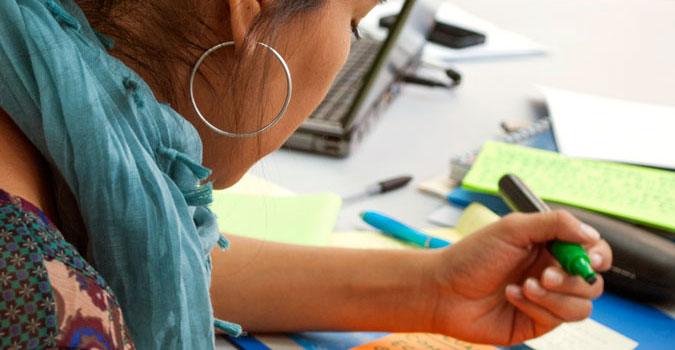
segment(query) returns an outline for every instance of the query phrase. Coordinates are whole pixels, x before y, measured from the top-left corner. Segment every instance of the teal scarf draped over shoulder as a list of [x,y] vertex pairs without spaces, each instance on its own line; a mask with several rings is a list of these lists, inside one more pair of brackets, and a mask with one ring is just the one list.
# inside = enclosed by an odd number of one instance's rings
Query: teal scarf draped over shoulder
[[214,347],[214,325],[235,335],[241,332],[238,326],[214,319],[208,292],[210,280],[210,251],[217,243],[224,247],[227,242],[219,234],[214,216],[206,206],[211,200],[211,186],[198,184],[209,175],[209,170],[200,166],[202,154],[201,143],[196,130],[170,107],[157,101],[148,87],[138,75],[106,52],[113,42],[92,30],[81,11],[72,0],[1,0],[0,5],[0,105],[60,174],[73,194],[89,235],[89,250],[92,263],[116,294],[136,346],[140,349],[210,349]]

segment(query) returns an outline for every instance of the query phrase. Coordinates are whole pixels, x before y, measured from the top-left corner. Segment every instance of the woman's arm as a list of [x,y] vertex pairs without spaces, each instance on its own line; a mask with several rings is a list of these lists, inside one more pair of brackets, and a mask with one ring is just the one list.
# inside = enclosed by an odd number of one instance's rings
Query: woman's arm
[[215,248],[212,254],[213,264],[211,295],[216,317],[239,323],[247,332],[272,332],[310,330],[404,330],[408,331],[429,329],[430,323],[422,323],[432,311],[427,304],[419,301],[433,298],[432,274],[439,254],[433,251],[411,250],[364,250],[297,246],[264,241],[229,235],[231,246],[226,252]]
[[591,265],[597,271],[607,270],[611,265],[611,250],[595,231],[566,212],[549,212],[534,214],[512,214],[476,232],[447,248],[432,250],[358,250],[293,246],[232,236],[230,251],[214,250],[211,294],[216,316],[240,324],[248,332],[269,332],[315,330],[422,331],[442,333],[467,341],[500,345],[516,344],[549,331],[563,322],[580,320],[589,316],[592,307],[591,300],[602,294],[603,282],[601,275],[593,286],[578,277],[569,276],[544,248],[546,242],[555,239],[583,244],[591,258]]

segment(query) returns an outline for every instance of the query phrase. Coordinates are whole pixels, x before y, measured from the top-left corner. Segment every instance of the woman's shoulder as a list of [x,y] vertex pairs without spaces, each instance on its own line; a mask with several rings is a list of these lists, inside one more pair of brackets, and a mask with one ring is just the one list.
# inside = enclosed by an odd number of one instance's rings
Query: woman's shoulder
[[51,182],[46,162],[39,152],[13,121],[11,117],[0,107],[0,150],[0,186],[3,190],[20,196],[32,202],[49,216],[53,211],[51,205],[53,201],[51,187]]

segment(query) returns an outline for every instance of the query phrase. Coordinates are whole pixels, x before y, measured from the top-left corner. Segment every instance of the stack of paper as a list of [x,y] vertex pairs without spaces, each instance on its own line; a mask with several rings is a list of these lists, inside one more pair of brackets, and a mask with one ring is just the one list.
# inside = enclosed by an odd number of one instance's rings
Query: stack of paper
[[562,154],[573,157],[604,160],[675,169],[675,106],[663,106],[595,96],[550,88],[544,88],[558,147]]

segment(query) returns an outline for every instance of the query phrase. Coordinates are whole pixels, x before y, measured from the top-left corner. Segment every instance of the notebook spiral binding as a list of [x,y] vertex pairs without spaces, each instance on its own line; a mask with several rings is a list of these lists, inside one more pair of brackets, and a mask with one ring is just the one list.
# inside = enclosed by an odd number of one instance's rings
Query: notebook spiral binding
[[[515,144],[519,144],[524,142],[536,135],[550,130],[552,126],[551,121],[549,117],[545,117],[535,122],[530,126],[511,133],[498,139],[498,141]],[[453,158],[450,160],[450,178],[460,183],[473,164],[480,151],[480,148]]]

